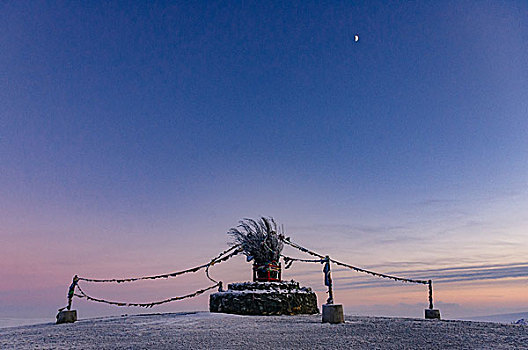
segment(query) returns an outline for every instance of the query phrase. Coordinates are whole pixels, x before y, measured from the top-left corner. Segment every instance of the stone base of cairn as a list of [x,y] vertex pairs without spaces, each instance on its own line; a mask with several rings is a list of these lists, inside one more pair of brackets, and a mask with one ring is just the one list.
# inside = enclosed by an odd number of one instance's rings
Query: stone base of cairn
[[315,314],[319,313],[316,294],[308,287],[300,287],[299,283],[294,281],[287,282],[256,282],[234,283],[228,285],[228,290],[211,294],[209,307],[211,312],[227,313],[245,315],[286,315],[309,314]]

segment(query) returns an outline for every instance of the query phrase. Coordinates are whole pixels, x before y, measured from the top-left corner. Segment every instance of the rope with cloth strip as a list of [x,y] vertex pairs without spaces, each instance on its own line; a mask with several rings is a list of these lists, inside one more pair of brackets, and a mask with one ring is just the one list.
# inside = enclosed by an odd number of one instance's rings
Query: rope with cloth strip
[[150,308],[154,306],[170,302],[194,297],[199,295],[211,289],[218,287],[221,283],[219,282],[207,288],[202,289],[195,292],[187,295],[174,297],[159,301],[148,303],[131,303],[111,301],[106,300],[92,297],[88,295],[81,289],[79,285],[77,285],[77,289],[79,290],[80,294],[73,294],[80,298],[85,298],[91,301],[103,303],[124,307],[124,306],[128,307],[132,306]]
[[240,245],[235,245],[224,251],[214,258],[208,263],[192,268],[180,271],[164,274],[149,276],[138,277],[119,279],[96,279],[92,278],[78,277],[79,281],[104,283],[113,282],[119,283],[132,282],[142,280],[151,280],[163,278],[169,278],[178,276],[183,274],[192,272],[193,273],[198,271],[204,268],[208,268],[210,265],[214,265],[216,263],[224,261],[240,252],[240,250],[238,250],[227,257],[221,258],[224,255],[240,247]]
[[306,259],[294,258],[287,256],[281,254],[282,257],[285,263],[285,269],[289,269],[294,261],[304,262],[321,263],[322,263],[326,260],[320,259]]
[[243,251],[238,245],[227,250],[227,252],[234,248],[235,247],[239,247],[239,248],[224,257],[220,258],[226,252],[223,252],[217,257],[212,260],[211,261],[206,268],[205,273],[207,278],[212,281],[212,282],[217,283],[221,286],[222,286],[222,282],[219,282],[210,277],[209,272],[209,268],[217,263],[219,263],[225,261]]
[[[346,267],[355,271],[372,275],[378,277],[386,278],[398,281],[411,283],[424,284],[429,284],[429,281],[423,280],[414,279],[410,279],[389,275],[367,270],[357,267],[338,261],[334,259],[330,259],[330,261],[336,264],[341,266]],[[290,241],[289,237],[287,238],[283,238],[282,241],[286,244],[290,245],[290,246],[310,255],[318,257],[323,260],[326,258],[322,255],[310,250],[303,247],[295,243]],[[309,262],[315,262],[314,260]]]
[[[71,300],[73,296],[81,298],[86,298],[87,300],[119,306],[136,306],[149,308],[158,305],[174,301],[195,297],[209,290],[217,287],[222,288],[222,282],[214,281],[209,275],[209,267],[217,263],[223,262],[240,253],[242,250],[238,244],[222,252],[208,263],[194,268],[168,274],[124,279],[89,279],[75,276],[68,295],[68,306],[58,310],[61,311],[71,306]],[[159,301],[147,303],[131,303],[111,301],[92,297],[86,294],[79,285],[78,282],[81,280],[89,282],[115,282],[119,283],[136,281],[141,280],[174,277],[189,272],[195,272],[203,268],[206,268],[206,277],[215,283],[215,285],[209,287],[184,296],[174,297]],[[75,288],[79,290],[79,294],[74,293]]]

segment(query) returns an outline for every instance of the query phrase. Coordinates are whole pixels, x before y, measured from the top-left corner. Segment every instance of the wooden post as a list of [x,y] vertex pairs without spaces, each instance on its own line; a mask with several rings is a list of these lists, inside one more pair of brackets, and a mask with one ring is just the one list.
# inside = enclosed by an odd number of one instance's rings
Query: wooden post
[[428,290],[429,304],[429,308],[425,310],[425,318],[428,319],[441,319],[440,315],[440,311],[438,309],[434,309],[433,301],[433,297],[432,280],[428,280]]
[[70,310],[71,308],[72,300],[74,295],[76,284],[77,286],[78,280],[79,280],[77,275],[76,274],[73,278],[72,283],[69,288],[68,295],[68,301],[67,310]]
[[72,301],[75,291],[79,279],[77,275],[75,275],[71,284],[68,291],[68,303],[66,307],[58,310],[59,312],[56,317],[56,324],[67,323],[72,323],[77,321],[77,314],[76,310],[71,310]]
[[428,280],[429,299],[429,309],[434,309],[433,304],[433,297],[432,284],[432,280]]
[[328,292],[329,296],[327,300],[326,304],[323,305],[322,322],[335,324],[344,323],[344,319],[343,306],[340,304],[334,304],[333,291],[333,285],[331,275],[330,261],[330,257],[327,255],[324,260],[325,264],[324,269],[323,267],[325,285],[328,286]]
[[333,285],[331,275],[330,263],[330,259],[328,255],[324,258],[326,262],[323,271],[325,274],[325,283],[328,287],[328,292],[329,296],[327,300],[327,304],[332,304],[334,303],[333,294]]

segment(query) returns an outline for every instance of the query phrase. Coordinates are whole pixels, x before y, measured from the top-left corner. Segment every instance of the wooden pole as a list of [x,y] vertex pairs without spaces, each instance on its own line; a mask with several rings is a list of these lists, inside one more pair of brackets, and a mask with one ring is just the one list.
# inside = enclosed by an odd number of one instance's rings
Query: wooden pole
[[434,309],[433,302],[433,295],[432,284],[432,280],[428,280],[429,299],[429,308],[430,310]]
[[77,275],[76,274],[73,278],[72,284],[70,285],[68,293],[68,301],[67,310],[69,310],[71,309],[72,299],[74,295],[76,284],[77,286],[78,280],[79,280]]
[[77,321],[77,314],[76,310],[71,310],[72,300],[75,294],[75,289],[79,280],[78,276],[75,275],[71,284],[68,291],[68,303],[66,307],[59,309],[59,312],[56,317],[57,321],[56,322],[57,324],[66,323],[72,323]]
[[330,261],[330,257],[327,255],[325,258],[326,261],[324,270],[325,274],[325,283],[328,287],[328,292],[329,296],[327,300],[327,304],[334,304],[332,280],[331,276]]
[[329,296],[327,300],[327,303],[323,305],[322,322],[327,323],[337,324],[345,322],[343,308],[342,304],[334,304],[333,291],[333,285],[331,276],[330,261],[330,257],[327,255],[324,260],[325,264],[323,271],[325,275],[325,283],[328,287],[328,292]]

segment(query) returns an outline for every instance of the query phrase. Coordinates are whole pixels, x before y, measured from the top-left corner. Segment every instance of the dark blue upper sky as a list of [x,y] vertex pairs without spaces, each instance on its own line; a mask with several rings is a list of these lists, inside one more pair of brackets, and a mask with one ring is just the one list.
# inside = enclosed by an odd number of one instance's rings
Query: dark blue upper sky
[[[526,90],[527,84],[525,3],[399,3],[372,2],[357,4],[344,2],[260,3],[164,3],[132,5],[126,2],[106,3],[16,3],[3,5],[2,27],[3,117],[9,117],[1,139],[10,165],[24,173],[24,167],[41,165],[44,171],[39,181],[84,181],[90,186],[103,186],[122,181],[154,182],[164,188],[174,175],[199,181],[203,177],[213,177],[221,181],[243,171],[245,177],[271,172],[306,181],[372,185],[421,186],[430,180],[440,188],[447,182],[486,181],[493,177],[502,177],[504,162],[522,160],[519,147],[526,146]],[[360,34],[360,42],[354,43],[355,33]]]
[[[82,218],[85,226],[92,218],[106,216],[124,224],[132,220],[141,228],[148,226],[156,237],[156,223],[202,219],[212,213],[225,218],[218,230],[244,216],[269,215],[294,226],[307,220],[310,224],[353,224],[362,218],[399,226],[386,218],[399,215],[402,207],[438,201],[457,201],[456,211],[492,198],[525,194],[528,167],[528,4],[524,1],[422,1],[416,2],[354,1],[110,2],[13,1],[0,4],[0,203],[10,227],[20,227],[21,222],[57,222],[49,231],[56,232],[61,222]],[[411,214],[402,221],[414,220],[418,214]],[[69,234],[54,233],[59,240]]]

